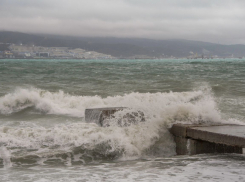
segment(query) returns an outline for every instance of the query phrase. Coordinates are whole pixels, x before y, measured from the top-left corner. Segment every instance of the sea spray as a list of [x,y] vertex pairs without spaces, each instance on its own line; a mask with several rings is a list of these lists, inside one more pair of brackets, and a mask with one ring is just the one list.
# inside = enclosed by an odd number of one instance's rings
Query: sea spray
[[[80,122],[67,122],[66,124],[54,122],[52,123],[52,118],[47,117],[47,122],[52,124],[46,126],[42,126],[38,123],[22,121],[17,126],[0,126],[0,136],[1,140],[10,150],[14,149],[13,158],[14,161],[21,159],[32,158],[26,161],[36,160],[45,163],[43,159],[47,160],[54,159],[58,159],[69,165],[75,162],[91,162],[95,160],[108,159],[121,159],[140,158],[144,156],[168,156],[175,155],[175,144],[171,135],[168,130],[173,123],[207,123],[222,122],[219,110],[217,108],[215,100],[210,89],[204,89],[187,92],[141,93],[133,92],[129,94],[104,97],[96,96],[79,96],[67,94],[62,91],[52,92],[35,88],[25,89],[21,88],[0,98],[0,112],[4,115],[18,115],[19,111],[24,112],[27,107],[32,109],[36,113],[48,115],[65,116],[80,118]],[[111,120],[109,127],[101,127],[93,123],[86,123],[84,120],[84,113],[86,108],[108,107],[117,107],[129,108],[116,113]],[[137,112],[139,111],[144,113],[145,122],[136,122],[136,124],[125,127],[121,127],[114,121],[128,112]]]
[[[119,127],[117,126],[104,128],[93,124],[81,123],[66,125],[57,125],[54,127],[45,129],[40,127],[30,128],[22,127],[14,128],[9,128],[6,133],[2,133],[3,129],[4,128],[0,127],[0,136],[3,142],[7,144],[11,148],[15,148],[16,157],[27,156],[25,155],[44,157],[52,157],[52,154],[58,155],[73,152],[74,154],[88,152],[100,155],[104,158],[111,157],[117,158],[123,156],[131,157],[135,156],[139,157],[143,155],[152,147],[156,148],[158,146],[154,147],[155,143],[160,139],[159,131],[165,132],[165,136],[169,135],[168,130],[159,128],[159,125],[148,123],[144,123],[137,125],[133,125],[129,127]],[[162,142],[166,148],[173,146],[170,153],[166,154],[163,153],[158,155],[172,155],[174,152],[174,148],[172,138],[166,137]],[[46,156],[47,152],[50,156]]]
[[75,117],[84,117],[85,108],[104,107],[125,107],[144,112],[146,116],[150,120],[154,118],[162,119],[166,122],[184,121],[195,122],[201,121],[204,122],[218,122],[221,120],[219,111],[217,108],[216,103],[211,91],[201,90],[187,92],[141,93],[134,92],[120,96],[110,96],[103,98],[99,96],[75,96],[67,94],[62,91],[55,92],[51,92],[35,88],[28,89],[18,89],[0,98],[0,113],[4,115],[13,114],[30,107],[41,114],[48,114],[65,115]]
[[5,146],[1,146],[0,149],[0,158],[2,159],[4,168],[8,169],[8,168],[12,167],[11,156],[10,150],[9,152]]

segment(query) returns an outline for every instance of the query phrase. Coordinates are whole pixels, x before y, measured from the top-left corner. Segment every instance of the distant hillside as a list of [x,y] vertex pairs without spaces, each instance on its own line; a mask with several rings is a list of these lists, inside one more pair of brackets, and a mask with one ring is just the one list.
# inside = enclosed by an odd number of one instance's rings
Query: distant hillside
[[3,31],[5,32],[0,32],[0,42],[5,43],[10,43],[21,44],[19,43],[30,45],[35,44],[33,45],[41,46],[45,46],[49,47],[53,46],[62,47],[81,47],[87,44],[87,42],[72,40],[73,41],[69,40],[55,38],[51,38],[44,36],[30,34],[15,32],[11,32]]
[[216,55],[224,57],[228,57],[232,55],[236,57],[241,57],[245,56],[245,45],[223,45],[204,42],[197,41],[181,40],[155,40],[149,39],[127,38],[96,37],[75,37],[69,36],[47,35],[38,35],[15,32],[10,32],[4,31],[0,33],[0,42],[5,43],[25,44],[32,45],[50,47],[61,47],[80,48],[84,49],[88,51],[94,51],[102,53],[111,55],[115,57],[132,57],[142,55],[150,57],[168,57],[172,56],[177,57],[186,57],[192,54],[207,55],[212,56]]

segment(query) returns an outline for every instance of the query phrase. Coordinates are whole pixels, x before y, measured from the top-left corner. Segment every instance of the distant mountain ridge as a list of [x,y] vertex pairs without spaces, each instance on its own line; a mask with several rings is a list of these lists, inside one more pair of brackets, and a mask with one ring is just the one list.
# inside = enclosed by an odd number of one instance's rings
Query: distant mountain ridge
[[140,56],[161,58],[174,56],[175,57],[185,57],[196,54],[201,55],[205,55],[212,56],[216,55],[220,57],[245,57],[245,45],[224,45],[205,42],[198,41],[182,40],[158,40],[138,38],[124,38],[102,37],[77,37],[67,36],[51,35],[35,34],[31,34],[16,32],[4,31],[0,31],[0,43],[8,43],[34,45],[38,46],[51,47],[62,47],[79,48],[84,49],[88,51],[95,51],[101,53],[108,54],[120,58],[127,58]]

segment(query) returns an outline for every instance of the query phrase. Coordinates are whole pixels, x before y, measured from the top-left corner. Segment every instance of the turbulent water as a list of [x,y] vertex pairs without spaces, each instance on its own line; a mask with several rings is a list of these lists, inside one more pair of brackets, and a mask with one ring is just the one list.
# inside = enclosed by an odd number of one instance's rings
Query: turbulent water
[[[183,156],[176,156],[174,141],[167,129],[175,123],[228,123],[245,124],[245,60],[232,59],[220,60],[215,60],[0,60],[0,181],[141,181],[245,181],[245,156],[236,154]],[[86,123],[84,117],[85,108],[98,108],[101,107],[128,107],[129,109],[123,112],[136,112],[140,111],[144,112],[145,121],[125,127],[121,127],[115,123],[107,127],[101,127],[93,123]]]

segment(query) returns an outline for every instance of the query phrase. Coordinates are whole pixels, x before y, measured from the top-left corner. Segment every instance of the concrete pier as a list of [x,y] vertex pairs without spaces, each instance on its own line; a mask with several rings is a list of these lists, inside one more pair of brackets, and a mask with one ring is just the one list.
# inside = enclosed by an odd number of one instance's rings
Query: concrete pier
[[[129,108],[123,107],[109,107],[107,108],[94,108],[86,109],[85,112],[85,121],[89,123],[95,123],[103,127],[107,127],[111,125],[111,121],[114,120],[113,122],[115,122],[120,126],[124,127],[125,126],[129,126],[132,124],[136,124],[136,123],[145,121],[144,113],[140,111],[130,111]],[[121,115],[121,116],[116,118],[114,114],[119,111],[125,110],[127,109],[129,110]]]
[[209,126],[205,125],[192,125],[174,124],[170,130],[174,137],[176,144],[176,151],[177,155],[191,155],[205,153],[234,153],[245,154],[245,126],[241,125],[213,125]]
[[125,107],[108,107],[106,108],[94,108],[86,109],[85,112],[85,121],[89,123],[95,123],[101,126],[105,126],[105,123],[103,121],[108,118],[111,118],[114,113],[121,110],[126,109]]

